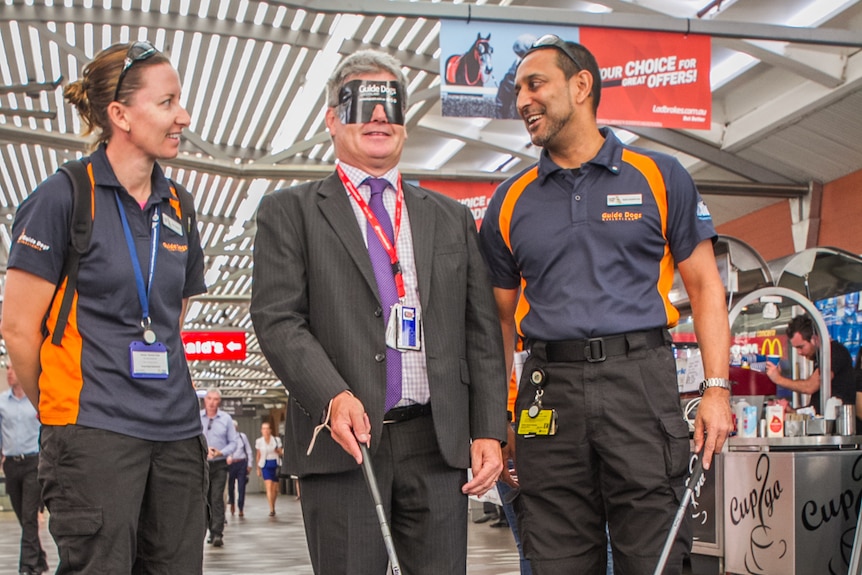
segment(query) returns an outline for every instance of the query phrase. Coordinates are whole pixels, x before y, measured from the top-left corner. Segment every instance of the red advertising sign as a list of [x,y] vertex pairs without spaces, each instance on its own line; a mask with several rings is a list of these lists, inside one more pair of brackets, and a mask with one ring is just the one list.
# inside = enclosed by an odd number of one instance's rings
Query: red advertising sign
[[711,39],[707,36],[610,29],[580,28],[580,42],[591,50],[600,66],[602,78],[601,102],[598,111],[598,120],[600,124],[646,126],[680,129],[710,129],[711,115],[711,91],[710,80],[711,58]]
[[442,112],[444,116],[517,119],[513,82],[520,57],[536,39],[546,34],[554,34],[564,40],[582,43],[595,57],[601,71],[602,89],[598,118],[600,124],[708,130],[711,126],[711,38],[705,35],[552,25],[502,23],[468,19],[467,22],[444,20],[440,30],[440,64]]
[[223,360],[228,361],[243,360],[247,357],[246,338],[246,333],[225,331],[209,332],[182,332],[182,339],[186,356],[189,361],[196,360]]
[[419,185],[443,194],[465,205],[470,209],[478,228],[481,224],[490,199],[499,184],[494,182],[484,183],[449,181],[421,181]]

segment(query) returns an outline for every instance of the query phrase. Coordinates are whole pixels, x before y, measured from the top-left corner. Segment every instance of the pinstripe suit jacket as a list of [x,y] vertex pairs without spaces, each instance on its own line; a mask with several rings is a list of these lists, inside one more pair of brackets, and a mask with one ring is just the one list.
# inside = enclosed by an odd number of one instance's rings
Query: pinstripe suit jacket
[[[321,434],[310,456],[305,455],[311,436],[331,398],[348,389],[363,402],[372,426],[372,451],[381,437],[385,388],[385,329],[372,265],[347,194],[336,173],[324,179],[277,191],[263,198],[257,216],[251,308],[251,316],[263,353],[290,394],[286,452],[287,469],[293,474],[330,473],[356,469],[356,462],[325,432]],[[442,455],[451,467],[468,468],[470,438],[506,439],[506,382],[500,325],[486,267],[479,251],[475,224],[468,209],[447,197],[404,183],[405,206],[410,217],[424,326],[424,341],[434,425]]]

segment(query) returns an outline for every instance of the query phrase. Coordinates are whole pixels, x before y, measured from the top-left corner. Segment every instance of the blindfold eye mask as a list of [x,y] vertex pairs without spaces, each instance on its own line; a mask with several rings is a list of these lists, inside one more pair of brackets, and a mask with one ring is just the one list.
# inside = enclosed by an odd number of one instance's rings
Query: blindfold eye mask
[[382,106],[388,122],[392,124],[404,125],[403,111],[404,97],[402,85],[398,81],[370,80],[352,80],[344,85],[339,92],[338,104],[336,111],[342,123],[347,124],[365,123],[370,122],[375,109],[378,105]]

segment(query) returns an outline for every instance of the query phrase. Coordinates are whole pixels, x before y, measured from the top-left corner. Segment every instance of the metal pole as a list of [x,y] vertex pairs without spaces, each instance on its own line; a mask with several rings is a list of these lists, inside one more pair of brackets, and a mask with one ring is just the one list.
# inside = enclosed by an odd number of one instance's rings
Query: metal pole
[[695,464],[684,492],[683,497],[672,524],[670,532],[666,540],[657,565],[653,575],[661,575],[669,557],[670,552],[683,520],[694,490],[703,475],[703,466],[701,458],[699,454],[694,454]]
[[389,559],[391,571],[392,575],[402,575],[401,569],[394,546],[390,530],[385,514],[379,490],[371,463],[370,456],[366,445],[359,443],[362,457],[362,469],[374,503],[382,534],[384,543]]

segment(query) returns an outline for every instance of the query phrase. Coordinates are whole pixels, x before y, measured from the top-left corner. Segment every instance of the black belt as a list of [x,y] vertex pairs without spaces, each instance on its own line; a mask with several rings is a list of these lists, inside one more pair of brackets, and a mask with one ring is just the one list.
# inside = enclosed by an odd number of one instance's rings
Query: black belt
[[665,345],[665,328],[602,337],[557,341],[535,341],[530,348],[543,348],[548,361],[553,362],[601,362],[610,357],[624,355],[630,350],[630,341],[636,338],[644,338],[643,349],[651,349]]
[[431,403],[427,404],[415,404],[391,409],[384,414],[384,424],[390,424],[399,423],[423,416],[431,415]]
[[30,458],[38,457],[39,453],[35,451],[34,453],[15,455],[6,455],[5,458],[12,461],[20,462]]

